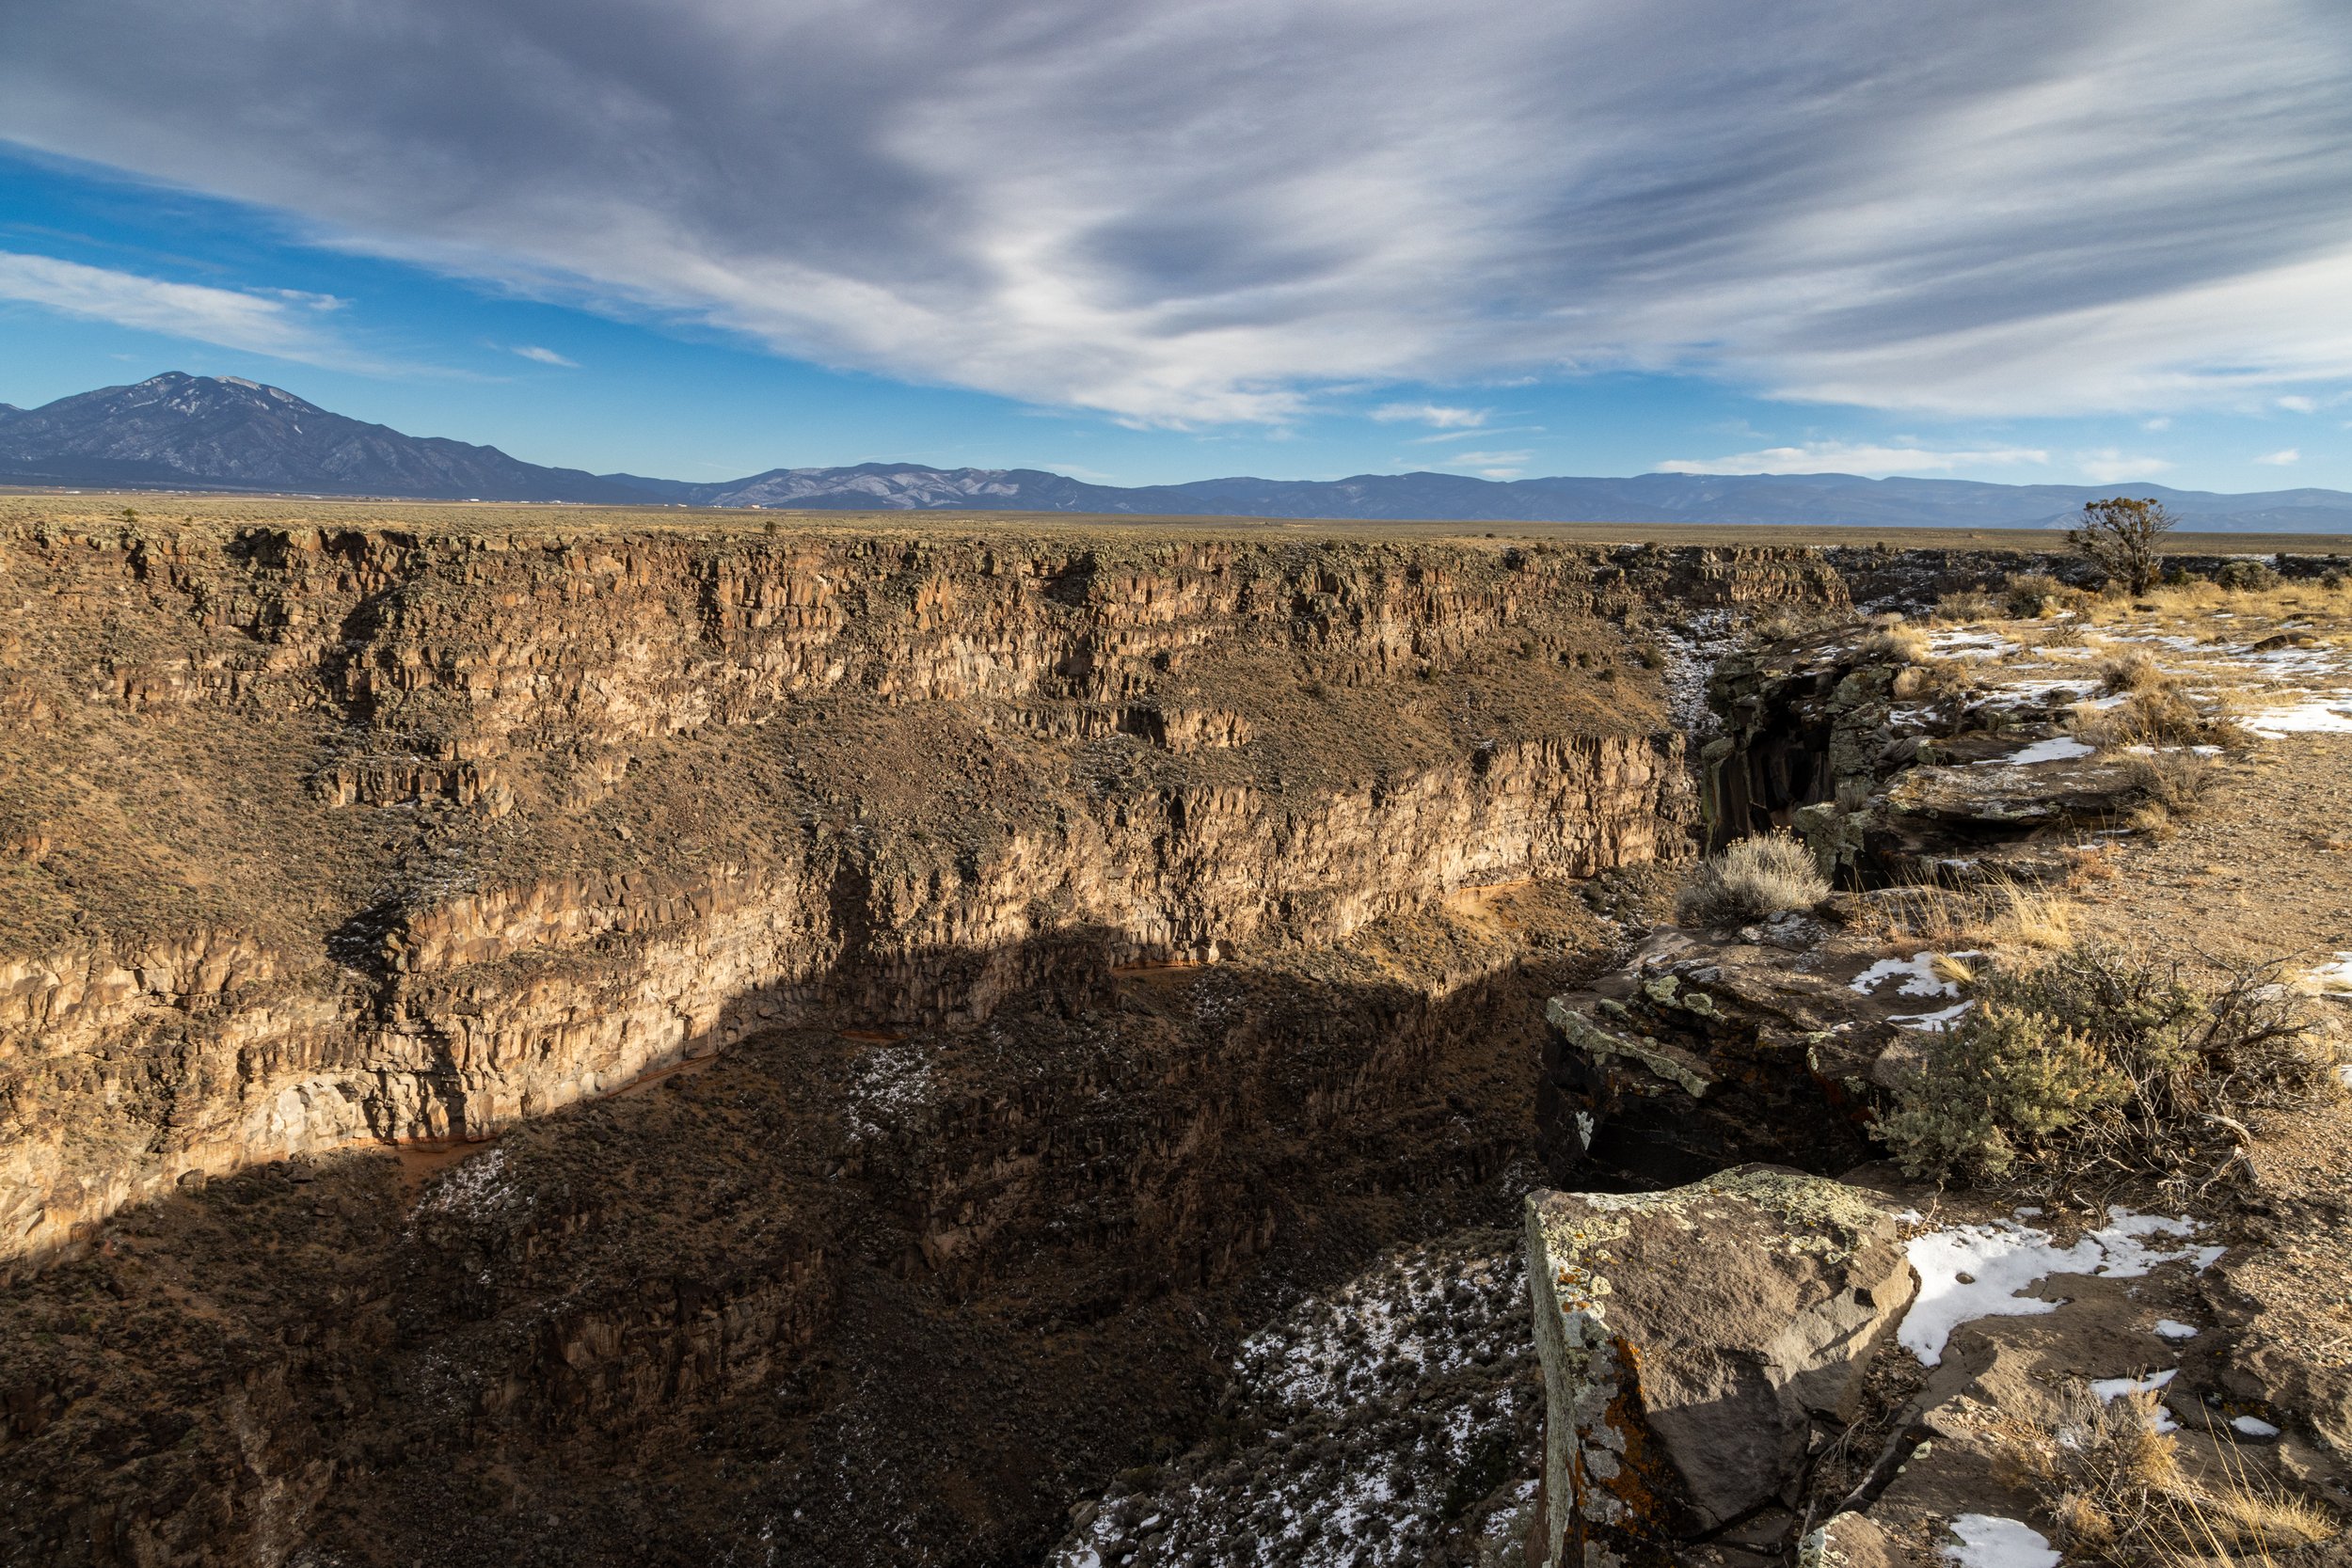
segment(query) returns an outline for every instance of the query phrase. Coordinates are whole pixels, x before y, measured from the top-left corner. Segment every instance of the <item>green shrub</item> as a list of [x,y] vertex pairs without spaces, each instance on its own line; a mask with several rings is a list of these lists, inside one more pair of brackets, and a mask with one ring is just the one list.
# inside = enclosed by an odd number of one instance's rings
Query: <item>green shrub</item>
[[2037,619],[2046,611],[2064,607],[2073,598],[2073,592],[2056,577],[2046,571],[2010,575],[2006,581],[2003,596],[2004,609],[2010,617],[2017,619]]
[[1830,895],[1831,888],[1810,849],[1785,829],[1736,842],[1703,864],[1680,899],[1679,913],[1687,921],[1710,927],[1736,926],[1816,907]]
[[1878,1122],[1875,1134],[1893,1148],[1905,1173],[1915,1177],[1998,1179],[2015,1164],[2020,1139],[2032,1144],[2072,1125],[2090,1110],[2120,1100],[2124,1085],[2095,1048],[2047,1015],[1981,1001],[1958,1025],[1935,1040],[1919,1081],[1900,1093],[1897,1108]]
[[2277,588],[2280,580],[2279,574],[2271,567],[2258,561],[2247,560],[2233,560],[2224,563],[2216,573],[2214,579],[2217,586],[2229,591],[2260,592]]
[[2198,972],[2100,943],[2083,943],[2016,970],[1981,974],[1968,985],[1975,1006],[1949,1030],[1930,1039],[1925,1064],[1873,1130],[1911,1176],[1997,1180],[2025,1163],[2053,1175],[2168,1173],[2200,1163],[2216,1143],[2245,1132],[2238,1118],[2250,1110],[2312,1104],[2337,1092],[2335,1075],[2311,1042],[2312,1025],[2277,981],[2277,965],[2216,966]]

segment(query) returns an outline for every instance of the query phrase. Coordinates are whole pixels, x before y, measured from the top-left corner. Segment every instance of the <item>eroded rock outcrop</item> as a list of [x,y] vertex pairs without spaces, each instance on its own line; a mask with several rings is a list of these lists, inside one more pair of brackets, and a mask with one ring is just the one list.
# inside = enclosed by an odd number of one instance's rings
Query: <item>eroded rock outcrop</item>
[[1549,1568],[1670,1568],[1680,1547],[1772,1507],[1794,1505],[1807,1461],[1852,1414],[1867,1362],[1908,1305],[1916,1284],[1899,1243],[1899,1224],[1875,1194],[1800,1174],[1747,1165],[1668,1192],[1633,1196],[1537,1193],[1527,1203],[1528,1260],[1547,1399],[1540,1561]]
[[1902,889],[1840,896],[1820,915],[1790,914],[1729,932],[1666,927],[1590,985],[1552,997],[1537,1117],[1549,1180],[1559,1185],[1641,1189],[1677,1186],[1741,1162],[1764,1162],[1835,1176],[1881,1155],[1867,1129],[1892,1091],[1918,1068],[1925,1043],[1970,1006],[1961,995],[1965,964],[1917,943],[1889,945],[1870,932],[1901,913]]
[[[1849,630],[1728,657],[1715,670],[1709,699],[1725,730],[1706,744],[1701,760],[1702,810],[1711,846],[1779,827],[1794,830],[1848,886],[1937,880],[1958,869],[2006,863],[2025,875],[2052,861],[2049,848],[2066,835],[2110,824],[2144,800],[2144,786],[2125,759],[2097,757],[2068,736],[2071,709],[2099,689],[2090,671],[2075,680],[1998,680],[1964,661],[1934,656],[1924,638],[1915,643],[1925,663]],[[1956,651],[1998,654],[2007,644],[1944,634]]]

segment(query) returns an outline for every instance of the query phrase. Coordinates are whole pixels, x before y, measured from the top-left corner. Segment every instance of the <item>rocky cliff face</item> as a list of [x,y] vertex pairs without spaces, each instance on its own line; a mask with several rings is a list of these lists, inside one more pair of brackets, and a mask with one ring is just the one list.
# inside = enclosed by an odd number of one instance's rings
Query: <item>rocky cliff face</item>
[[[1838,576],[1804,554],[1023,534],[327,528],[99,530],[36,521],[0,544],[0,1232],[22,1277],[4,1332],[34,1349],[0,1389],[15,1550],[64,1560],[281,1560],[296,1545],[458,1561],[698,1561],[754,1538],[778,1561],[992,1560],[1042,1544],[1075,1488],[1206,1422],[1219,1348],[1279,1290],[1360,1267],[1375,1245],[1484,1216],[1524,1182],[1544,996],[1589,976],[1611,940],[1569,884],[1688,852],[1690,779],[1661,700],[1671,613],[1843,596]],[[91,1291],[140,1306],[89,1316]]]
[[1107,546],[1048,539],[278,529],[87,534],[35,524],[0,546],[0,586],[17,608],[0,658],[8,859],[0,985],[1,1248],[21,1256],[55,1248],[88,1222],[183,1178],[360,1142],[475,1137],[830,1006],[883,1027],[975,1022],[1039,974],[1037,938],[1089,929],[1112,962],[1206,962],[1250,947],[1326,943],[1466,887],[1638,863],[1678,844],[1684,796],[1677,736],[1662,731],[1645,618],[1658,603],[1836,596],[1836,576],[1801,556],[1199,543]]

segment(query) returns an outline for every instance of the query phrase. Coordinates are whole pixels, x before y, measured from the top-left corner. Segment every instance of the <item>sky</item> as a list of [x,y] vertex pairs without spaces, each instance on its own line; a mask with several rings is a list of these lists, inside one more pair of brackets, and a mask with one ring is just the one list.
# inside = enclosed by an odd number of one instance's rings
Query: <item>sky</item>
[[869,461],[1043,467],[1113,484],[1433,469],[1490,477],[1822,471],[2233,490],[2352,486],[2352,31],[2340,0],[14,0],[0,15],[0,400],[22,406],[169,370],[244,375],[403,431],[492,443],[532,462],[694,480]]

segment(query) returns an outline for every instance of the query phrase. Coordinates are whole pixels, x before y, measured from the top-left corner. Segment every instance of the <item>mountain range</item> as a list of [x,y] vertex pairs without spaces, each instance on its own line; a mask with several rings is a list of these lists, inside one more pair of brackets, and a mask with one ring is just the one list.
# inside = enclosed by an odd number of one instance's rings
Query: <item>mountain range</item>
[[[1330,482],[1226,478],[1143,487],[1103,486],[1041,469],[944,469],[907,464],[776,469],[717,483],[535,466],[486,446],[413,436],[334,414],[282,389],[238,378],[167,372],[132,386],[100,388],[27,410],[0,404],[0,482],[41,486],[207,489],[426,499],[826,510],[961,510],[1396,520],[1771,523],[1891,527],[2009,528],[2057,526],[2118,486],[2029,485],[1837,474],[1712,476],[1652,473],[1628,478],[1542,478],[1500,482],[1436,472],[1357,476]],[[2137,483],[2121,488],[2162,500],[2187,527],[2200,531],[2352,532],[2352,493],[2312,488],[2231,495]]]

